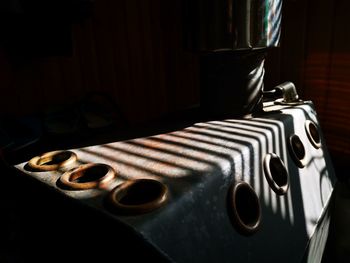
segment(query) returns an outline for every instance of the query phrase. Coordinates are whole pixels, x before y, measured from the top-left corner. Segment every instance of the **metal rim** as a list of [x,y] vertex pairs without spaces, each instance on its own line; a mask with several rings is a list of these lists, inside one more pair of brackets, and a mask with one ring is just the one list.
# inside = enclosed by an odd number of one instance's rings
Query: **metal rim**
[[[88,189],[99,188],[103,187],[115,177],[115,172],[113,168],[105,164],[100,164],[91,163],[82,165],[64,173],[59,179],[62,184],[72,189],[83,190]],[[99,175],[90,175],[90,177],[98,177],[93,180],[89,180],[89,179],[85,182],[79,182],[78,180],[84,179],[84,176],[87,177],[89,172],[97,172],[92,169],[102,169],[103,175],[97,174]],[[100,172],[102,171],[97,171]]]
[[292,158],[298,167],[301,168],[305,167],[306,157],[306,150],[303,143],[298,135],[295,134],[289,137],[289,142],[288,147]]
[[[35,170],[42,171],[51,171],[66,167],[70,165],[76,161],[77,160],[77,156],[74,152],[70,151],[62,151],[58,150],[60,151],[53,151],[42,154],[43,155],[33,157],[28,163],[29,167]],[[56,163],[51,164],[47,164],[56,160],[54,159],[57,158],[61,155],[61,156],[64,155],[65,153],[68,157]]]
[[279,195],[285,195],[289,188],[289,175],[287,169],[284,164],[280,157],[273,153],[270,153],[265,156],[264,163],[264,171],[265,177],[268,183],[274,192]]
[[309,120],[308,119],[305,123],[305,128],[307,136],[314,148],[318,149],[321,148],[321,139],[317,125],[313,122]]
[[[163,206],[167,202],[168,196],[168,190],[166,186],[161,182],[156,180],[150,179],[139,179],[135,180],[127,181],[116,187],[112,190],[108,196],[108,200],[118,213],[125,214],[140,214],[150,212]],[[124,201],[129,198],[130,199],[134,199],[132,202]]]
[[228,204],[229,212],[229,216],[233,224],[239,233],[245,235],[249,235],[253,234],[258,231],[261,223],[261,208],[259,199],[255,191],[248,183],[244,182],[239,182],[230,187],[229,193]]

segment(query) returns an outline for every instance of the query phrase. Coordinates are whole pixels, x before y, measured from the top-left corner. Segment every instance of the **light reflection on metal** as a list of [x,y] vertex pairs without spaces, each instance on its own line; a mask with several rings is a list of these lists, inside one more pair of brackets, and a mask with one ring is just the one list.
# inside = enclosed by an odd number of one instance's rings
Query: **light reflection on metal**
[[273,47],[279,46],[280,39],[282,8],[282,0],[259,0],[255,1],[251,0],[185,0],[185,19],[184,24],[186,33],[187,47],[192,50],[207,51],[255,49]]
[[321,139],[317,125],[313,122],[309,120],[308,119],[305,123],[305,127],[308,138],[313,146],[317,149],[319,149],[321,146]]
[[307,151],[306,153],[305,147],[303,142],[298,135],[294,134],[292,134],[289,138],[287,143],[288,143],[289,152],[294,161],[299,168],[304,168],[307,156]]
[[[283,162],[285,163],[286,167],[289,167],[289,164],[287,156],[287,148],[285,144],[286,140],[286,131],[285,126],[282,122],[268,118],[255,118],[256,121],[262,124],[269,124],[273,126],[274,127],[278,127],[278,131],[279,131],[277,135],[280,140],[277,140],[280,142],[281,148],[280,146],[278,150],[282,152],[277,152],[278,155],[282,157]],[[292,201],[291,192],[289,191],[288,190],[286,198],[284,200],[284,205],[288,210],[289,217],[289,221],[293,224],[294,224],[294,214]],[[286,212],[283,208],[282,210],[282,216]]]
[[[274,138],[278,138],[280,135],[277,127],[274,125],[259,122],[248,120],[236,120],[232,121],[229,121],[235,123],[240,123],[248,125],[252,125],[258,130],[264,131],[268,137],[269,149],[268,147],[269,150],[274,152],[278,155],[281,156],[282,153],[280,144],[280,140],[274,140]],[[272,142],[276,143],[275,144],[275,147],[271,146]],[[285,159],[285,155],[281,157],[283,158],[281,159]]]
[[[254,121],[259,119],[257,118],[258,119],[246,120],[231,120],[228,122],[235,123],[240,123],[252,126],[257,130],[262,130],[267,136],[267,140],[269,144],[268,151],[277,153],[277,155],[281,156],[283,160],[286,160],[286,155],[287,153],[281,147],[281,139],[273,139],[276,138],[281,138],[282,134],[281,133],[277,127],[278,127],[275,123],[275,125],[267,123],[256,121]],[[285,219],[286,217],[286,209],[292,205],[290,203],[288,206],[288,195],[287,198],[274,197],[280,202],[280,206],[279,209],[283,218]],[[276,201],[275,203],[273,199],[271,203],[274,210],[272,211],[276,211]],[[271,204],[268,198],[267,197],[265,201],[267,204]],[[270,190],[269,192],[266,186],[266,190],[270,194]],[[274,146],[271,145],[272,142],[274,142]]]
[[[181,261],[182,253],[176,253],[164,244],[168,235],[158,235],[160,229],[165,233],[171,233],[172,240],[177,244],[179,249],[193,251],[195,244],[205,245],[211,244],[215,250],[216,240],[221,245],[224,239],[226,244],[240,244],[239,249],[232,251],[232,245],[228,250],[220,246],[227,254],[247,254],[246,240],[239,236],[231,226],[226,207],[227,194],[231,185],[242,180],[251,185],[258,195],[261,206],[262,218],[270,218],[262,221],[262,228],[255,234],[256,239],[250,239],[250,251],[256,249],[266,237],[279,240],[283,238],[288,244],[298,242],[306,245],[309,237],[314,233],[316,224],[321,212],[325,209],[332,192],[333,174],[327,167],[325,160],[327,156],[322,148],[316,150],[308,141],[304,124],[306,120],[316,119],[312,104],[306,103],[296,107],[266,104],[266,111],[258,118],[250,116],[239,120],[232,119],[198,123],[185,129],[164,134],[101,145],[90,146],[78,149],[72,149],[81,163],[103,163],[112,167],[118,174],[111,183],[109,189],[131,180],[144,178],[157,180],[165,184],[171,196],[162,208],[152,211],[150,216],[137,215],[137,218],[121,217],[113,213],[109,214],[101,201],[108,193],[107,189],[90,189],[79,191],[71,191],[58,188],[56,184],[60,174],[48,172],[37,173],[25,170],[26,162],[17,166],[19,170],[42,181],[66,195],[101,210],[117,220],[131,227],[160,249],[166,252],[177,261]],[[281,157],[290,175],[290,186],[286,195],[278,196],[270,188],[264,177],[262,163],[263,156],[271,152],[277,154]],[[297,134],[305,144],[306,159],[304,169],[297,169],[287,149],[286,140],[292,134]],[[194,235],[188,236],[187,226],[195,221],[195,228],[201,229]],[[275,242],[265,244],[267,250],[276,251]],[[279,253],[290,253],[290,246],[279,247]],[[293,251],[291,258],[300,256],[304,251]],[[185,246],[181,241],[185,235],[189,239]],[[267,255],[253,255],[256,260]],[[169,219],[180,224],[169,224]],[[274,255],[269,254],[270,261]]]
[[[324,207],[328,205],[330,200],[330,194],[332,191],[335,178],[333,172],[332,167],[327,167],[326,159],[329,165],[330,162],[322,149],[315,149],[311,143],[304,143],[306,153],[305,162],[305,166],[303,169],[299,169],[300,177],[300,185],[303,202],[303,207],[305,215],[305,223],[308,235],[312,235],[315,230],[315,224],[319,219],[319,215],[317,215],[317,211],[322,211]],[[305,123],[306,119],[306,115],[312,120],[316,120],[315,112],[309,111],[305,111],[305,107],[298,106],[294,108],[293,123],[293,129],[303,142],[308,142],[307,136],[304,125],[300,125]],[[322,185],[319,183],[322,179]],[[328,172],[322,172],[326,170]]]
[[90,163],[88,164],[84,164],[65,172],[60,178],[60,182],[62,185],[74,190],[83,190],[95,188],[105,188],[108,184],[116,175],[114,170],[109,166],[104,164],[98,163],[100,164],[94,163]]
[[233,184],[230,188],[228,194],[228,210],[229,216],[233,224],[238,232],[244,235],[248,236],[256,233],[259,229],[262,220],[260,200],[254,189],[247,183],[242,181]]
[[54,171],[60,169],[65,169],[73,164],[77,161],[77,157],[75,153],[71,151],[58,150],[56,151],[47,152],[39,156],[36,156],[31,159],[28,163],[29,167],[37,171]]
[[264,161],[264,173],[267,180],[271,188],[279,195],[284,195],[288,191],[289,185],[289,175],[287,169],[284,164],[280,157],[273,153],[270,153],[265,156]]
[[291,82],[284,82],[284,83],[277,85],[274,89],[279,91],[279,92],[283,97],[283,99],[275,101],[280,103],[282,104],[293,105],[303,104],[303,101],[299,99],[299,96],[296,90],[296,89],[295,85]]
[[[262,181],[260,176],[254,176],[254,182],[252,179],[252,175],[256,175],[261,173],[261,165],[260,161],[262,158],[262,153],[267,151],[267,144],[266,140],[264,140],[262,135],[256,132],[252,132],[241,127],[234,128],[234,124],[231,124],[231,127],[226,127],[225,129],[225,124],[220,125],[220,122],[211,122],[205,123],[197,124],[190,129],[194,129],[197,127],[202,127],[203,133],[206,133],[210,136],[218,136],[222,138],[227,141],[233,138],[237,141],[237,144],[242,144],[245,142],[253,147],[253,169],[250,167],[248,176],[246,180],[249,180],[252,185],[254,189],[259,195],[262,194],[264,199],[265,199],[266,203],[270,203],[269,197],[270,188]],[[246,159],[249,164],[250,156]],[[250,171],[253,170],[253,173]]]
[[[209,146],[214,155],[224,156],[223,160],[224,159],[229,160],[229,163],[233,163],[235,168],[236,174],[240,173],[237,171],[242,171],[242,179],[249,177],[248,171],[249,157],[244,153],[248,151],[242,147],[237,147],[237,144],[231,141],[225,141],[225,140],[200,133],[192,133],[189,128],[182,131],[178,131],[165,135],[167,140],[176,142],[180,139],[187,139],[188,144],[189,146],[194,145],[198,146],[201,142],[207,147]],[[221,168],[223,175],[230,175],[230,171],[228,169],[232,169],[233,167],[227,165],[227,170],[225,167]],[[242,158],[235,158],[232,156],[237,156],[238,153]],[[215,150],[211,147],[215,146],[216,146]]]
[[[257,123],[252,120],[246,121],[248,120],[229,120],[226,125],[237,129],[236,132],[244,131],[242,135],[246,136],[247,132],[251,134],[253,138],[257,138],[262,149],[260,151],[261,156],[255,159],[262,160],[265,153],[275,151],[278,149],[274,149],[273,145],[275,134],[272,134],[270,130],[259,127]],[[265,184],[263,180],[260,184],[260,175],[254,180],[255,184],[255,190],[260,193],[261,192],[260,185],[262,184],[264,189],[262,193],[266,203],[270,204],[271,194],[268,187]],[[261,164],[257,164],[258,169]],[[218,122],[213,122],[218,125]],[[275,203],[272,199],[272,203],[275,204]],[[261,169],[257,171],[261,172]]]
[[[169,147],[173,148],[175,144],[176,146],[174,153],[177,160],[176,153],[181,152],[186,156],[191,158],[197,162],[202,162],[201,161],[212,164],[209,166],[213,168],[218,167],[224,176],[229,176],[232,168],[232,156],[234,152],[240,154],[242,153],[241,149],[237,149],[233,148],[229,149],[228,148],[218,144],[214,146],[210,143],[195,141],[191,137],[196,133],[189,130],[191,134],[189,138],[183,138],[179,137],[175,138],[170,134],[166,134],[162,135],[157,138],[149,138],[141,142],[141,145],[151,145],[153,148],[153,143],[156,142],[160,146],[159,151],[162,152],[163,148],[168,149]],[[198,166],[190,166],[195,168]]]
[[165,205],[168,197],[168,190],[166,186],[159,181],[151,179],[139,179],[127,181],[119,185],[109,192],[108,197],[109,204],[112,211],[118,214],[129,215],[137,215],[151,212]]
[[[232,142],[232,146],[238,148],[243,156],[245,163],[249,165],[253,161],[254,161],[253,169],[257,172],[256,170],[257,164],[256,158],[253,160],[249,154],[249,148],[248,144],[251,144],[256,148],[259,148],[258,142],[257,140],[248,138],[242,135],[230,135],[229,133],[225,133],[225,131],[220,131],[210,130],[210,127],[215,128],[219,128],[214,124],[206,123],[201,124],[196,124],[195,126],[185,129],[191,132],[201,134],[206,136],[210,138],[215,138],[220,139],[224,146],[228,141]],[[246,180],[250,180],[251,173],[250,172],[251,167],[248,166],[246,170],[247,171],[245,175],[246,176]],[[242,176],[242,173],[239,171],[237,171],[236,176]],[[232,140],[234,136],[235,140]],[[245,141],[247,144],[243,144]],[[253,152],[253,157],[255,154]]]

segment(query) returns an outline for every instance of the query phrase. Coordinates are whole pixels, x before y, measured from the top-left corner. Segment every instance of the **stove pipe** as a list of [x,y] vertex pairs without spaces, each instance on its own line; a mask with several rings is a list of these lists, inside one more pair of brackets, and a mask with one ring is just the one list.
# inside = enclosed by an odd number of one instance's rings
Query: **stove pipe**
[[264,72],[264,62],[268,49],[278,47],[280,41],[282,0],[184,0],[184,19],[185,49],[199,54],[200,60],[200,108],[207,115],[218,117],[236,117],[255,112],[262,108],[262,97]]

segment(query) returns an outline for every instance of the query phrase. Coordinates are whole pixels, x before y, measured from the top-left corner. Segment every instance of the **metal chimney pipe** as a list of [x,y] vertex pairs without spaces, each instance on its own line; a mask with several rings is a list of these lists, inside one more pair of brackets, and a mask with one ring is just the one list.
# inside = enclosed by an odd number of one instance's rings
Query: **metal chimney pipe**
[[217,117],[236,117],[255,112],[262,108],[262,97],[264,72],[264,62],[268,48],[279,47],[281,19],[282,0],[185,0],[184,4],[185,24],[184,22],[185,45],[186,49],[199,54],[200,58],[200,107],[204,114]]
[[240,50],[246,50],[266,48],[279,46],[281,18],[282,0],[184,0],[185,12],[185,23],[186,47],[193,51],[203,51]]

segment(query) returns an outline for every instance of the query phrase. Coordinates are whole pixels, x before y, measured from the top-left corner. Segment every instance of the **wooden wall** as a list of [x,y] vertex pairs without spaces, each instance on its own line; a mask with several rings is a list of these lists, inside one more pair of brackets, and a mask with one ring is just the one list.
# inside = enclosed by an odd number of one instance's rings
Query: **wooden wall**
[[304,80],[305,86],[305,96],[313,98],[317,108],[327,141],[332,151],[349,156],[350,156],[350,51],[350,35],[349,18],[350,2],[346,0],[320,2],[312,0],[313,5],[317,7],[315,19],[310,21],[310,26],[308,29],[308,43],[306,50],[305,65],[306,63]]
[[21,114],[35,112],[57,104],[72,103],[91,91],[101,91],[110,94],[116,101],[125,113],[131,122],[141,122],[158,117],[167,112],[172,111],[198,103],[197,62],[195,55],[183,50],[181,38],[182,34],[181,30],[180,1],[170,4],[166,1],[156,0],[120,0],[116,1],[108,0],[96,0],[93,14],[89,19],[73,25],[73,55],[69,57],[59,57],[37,58],[14,64],[4,50],[0,50],[0,77],[2,96],[0,107],[1,114]]

